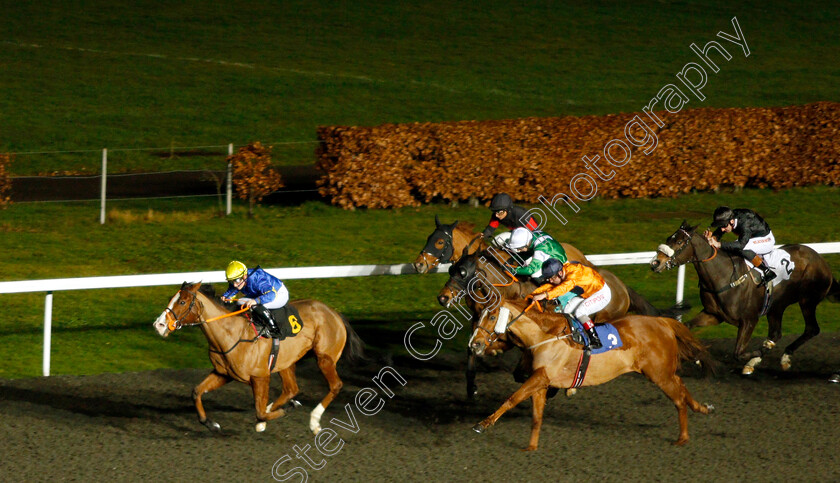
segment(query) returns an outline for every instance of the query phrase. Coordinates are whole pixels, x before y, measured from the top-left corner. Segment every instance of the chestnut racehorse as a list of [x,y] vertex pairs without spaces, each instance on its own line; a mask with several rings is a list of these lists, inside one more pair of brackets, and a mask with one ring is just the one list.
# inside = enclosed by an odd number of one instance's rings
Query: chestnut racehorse
[[[263,338],[258,338],[249,320],[241,315],[234,315],[205,290],[199,290],[201,284],[189,284],[185,282],[153,325],[160,336],[165,337],[171,332],[187,326],[198,325],[209,342],[209,356],[214,369],[193,391],[193,398],[200,422],[212,431],[220,431],[220,426],[206,416],[202,401],[203,394],[219,388],[234,380],[250,385],[253,393],[257,418],[256,431],[264,431],[267,422],[285,415],[284,405],[292,400],[299,390],[295,375],[295,363],[311,350],[315,353],[318,365],[329,386],[329,392],[311,413],[309,427],[316,435],[320,429],[320,419],[325,409],[341,390],[343,384],[336,370],[336,364],[341,357],[347,343],[347,361],[362,357],[364,343],[340,314],[322,302],[314,300],[298,300],[289,302],[300,314],[304,326],[299,333],[281,342],[274,368],[270,373],[268,363],[272,340]],[[273,403],[268,404],[271,372],[280,372],[283,385],[282,393]],[[211,291],[213,286],[204,286]]]
[[650,268],[657,273],[688,263],[693,263],[700,280],[700,296],[704,309],[688,323],[689,328],[716,325],[723,321],[738,327],[734,353],[736,360],[750,359],[741,371],[746,375],[751,374],[766,352],[773,348],[781,337],[782,316],[787,307],[795,303],[799,304],[805,323],[804,333],[785,348],[781,361],[782,370],[789,369],[793,351],[820,332],[816,315],[816,307],[825,297],[837,302],[840,295],[840,286],[823,258],[811,248],[803,245],[786,245],[781,248],[788,252],[795,265],[789,279],[779,283],[774,289],[767,312],[768,336],[758,351],[746,353],[746,348],[763,309],[765,296],[765,286],[758,286],[746,277],[749,269],[742,257],[713,248],[701,234],[696,233],[697,226],[693,227],[684,222],[659,248],[655,257],[650,263]]
[[[628,372],[639,372],[656,385],[673,401],[677,409],[680,429],[675,445],[683,445],[688,441],[687,408],[706,415],[715,409],[711,404],[700,404],[692,398],[677,372],[682,360],[700,360],[708,371],[713,368],[713,363],[707,351],[685,326],[670,317],[626,316],[610,322],[619,332],[623,345],[610,351],[591,355],[588,371],[583,380],[582,386],[600,385]],[[468,343],[477,355],[499,335],[494,332],[501,307],[506,308],[512,316],[504,329],[516,344],[533,355],[533,372],[523,385],[507,399],[497,411],[473,427],[475,431],[481,433],[491,426],[506,412],[527,398],[532,398],[532,427],[529,445],[525,450],[537,449],[548,387],[567,388],[572,386],[583,351],[582,346],[573,343],[568,336],[549,335],[546,331],[560,324],[568,335],[572,332],[566,319],[552,312],[541,314],[527,310],[525,301],[506,301],[489,316],[484,317]]]
[[[456,262],[464,252],[464,248],[468,248],[467,255],[486,249],[488,246],[482,238],[475,238],[479,233],[472,232],[475,226],[471,223],[455,221],[451,224],[441,224],[436,214],[435,219],[436,229],[429,235],[425,246],[412,264],[418,273],[424,274],[442,263]],[[581,251],[569,244],[561,243],[569,260],[579,261],[589,266],[593,266]]]

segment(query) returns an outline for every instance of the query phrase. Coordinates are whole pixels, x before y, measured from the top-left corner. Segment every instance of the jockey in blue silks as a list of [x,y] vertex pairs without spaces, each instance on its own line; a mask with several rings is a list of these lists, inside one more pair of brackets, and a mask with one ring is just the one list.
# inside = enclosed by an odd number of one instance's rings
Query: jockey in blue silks
[[221,296],[222,302],[234,302],[251,309],[253,314],[267,327],[272,336],[280,336],[280,330],[271,311],[284,307],[289,300],[289,293],[282,281],[260,268],[248,269],[241,261],[231,261],[224,272],[229,283],[229,289]]

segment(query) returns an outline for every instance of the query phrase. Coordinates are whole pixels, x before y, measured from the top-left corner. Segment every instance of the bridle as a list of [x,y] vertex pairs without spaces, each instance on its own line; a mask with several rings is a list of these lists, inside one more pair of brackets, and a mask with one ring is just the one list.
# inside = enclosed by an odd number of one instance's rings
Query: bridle
[[[449,262],[454,254],[453,233],[445,228],[437,228],[430,236],[426,246],[421,252],[421,255],[427,255],[436,259],[437,261],[429,268],[433,268],[443,261],[444,262]],[[444,244],[441,249],[437,249],[431,241],[432,237],[439,232],[444,235],[435,239],[435,240],[444,239]],[[437,251],[437,254],[431,250]]]
[[[690,245],[693,234],[681,227],[669,238],[669,239],[681,232],[685,237],[685,241],[675,250],[666,244],[660,244],[656,251],[668,257],[664,264],[666,271],[682,264],[676,264],[676,258]],[[692,258],[683,263],[704,263],[713,260],[717,254],[717,247],[711,246],[713,253],[709,258],[703,259],[698,258],[696,252]]]
[[197,296],[195,293],[187,291],[192,297],[192,299],[186,311],[178,318],[175,312],[168,306],[164,311],[167,321],[167,328],[171,331],[182,329],[180,328],[205,324],[211,322],[236,315],[237,315],[249,310],[247,307],[239,310],[208,319],[202,319],[200,314],[195,314],[197,322],[187,323],[183,323],[187,316],[192,314],[197,301]]

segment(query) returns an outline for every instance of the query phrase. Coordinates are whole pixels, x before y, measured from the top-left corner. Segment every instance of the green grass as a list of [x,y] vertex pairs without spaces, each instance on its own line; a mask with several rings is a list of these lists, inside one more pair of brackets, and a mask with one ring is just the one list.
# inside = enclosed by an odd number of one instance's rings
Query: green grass
[[[183,199],[179,200],[125,201],[114,204],[123,215],[136,212],[138,221],[120,222],[131,217],[121,216],[101,227],[95,203],[17,204],[0,213],[0,233],[7,248],[0,263],[1,278],[8,280],[219,270],[232,258],[269,267],[397,263],[413,261],[432,229],[435,213],[444,221],[465,220],[483,226],[488,215],[487,209],[433,205],[414,209],[345,211],[316,201],[294,207],[260,206],[254,219],[244,217],[245,206],[235,205],[235,217],[215,218],[211,200]],[[685,220],[708,224],[711,209],[718,204],[754,207],[766,215],[780,243],[840,241],[840,226],[826,221],[840,218],[839,188],[817,187],[775,192],[748,189],[738,193],[698,194],[672,199],[638,200],[595,200],[582,206],[565,227],[553,220],[547,227],[559,240],[569,242],[590,254],[653,250]],[[178,287],[171,287],[56,292],[53,305],[53,374],[68,374],[129,371],[169,367],[207,367],[206,343],[198,330],[185,329],[161,341],[150,326]],[[287,281],[294,298],[319,298],[347,315],[363,336],[380,350],[402,351],[403,334],[416,321],[428,322],[439,309],[434,298],[446,279],[446,275],[410,275]],[[0,377],[37,376],[41,370],[43,293],[0,296],[7,315],[0,320]],[[612,271],[660,308],[673,304],[676,273],[654,274],[645,266],[612,266]],[[840,331],[840,304],[823,303],[817,313],[825,331]],[[802,332],[802,319],[795,306],[785,315],[785,334]],[[695,272],[687,269],[686,298],[699,311]],[[734,328],[718,327],[699,332],[704,337],[734,337]],[[467,331],[462,331],[444,350],[461,352]],[[422,347],[432,347],[433,330],[428,327],[418,333]],[[826,257],[839,275],[840,256]],[[141,221],[150,208],[153,212],[152,221]],[[755,336],[763,336],[767,329],[760,325]]]
[[[18,2],[4,6],[4,25],[0,43],[0,89],[9,94],[0,98],[3,130],[0,134],[0,152],[95,150],[84,153],[19,156],[11,171],[17,175],[60,170],[98,172],[102,146],[112,149],[112,172],[142,169],[203,168],[220,166],[222,156],[162,159],[145,151],[114,151],[120,148],[160,148],[165,153],[170,146],[240,145],[252,141],[314,141],[318,125],[374,125],[387,122],[435,121],[596,114],[638,111],[687,62],[698,61],[688,46],[718,39],[734,57],[707,81],[705,102],[691,101],[687,107],[779,106],[838,99],[840,80],[840,38],[834,32],[840,16],[837,2],[812,2],[806,10],[788,2],[769,1],[747,6],[718,0],[711,2],[506,2],[497,0],[463,4],[439,1],[412,3],[361,1],[340,5],[324,2],[250,2],[246,5],[211,5],[194,0],[174,4],[157,0],[118,4],[96,0],[89,2]],[[276,161],[287,164],[308,164],[314,160],[312,144],[276,145]],[[746,59],[738,46],[714,37],[718,31],[732,32],[731,17],[737,16],[752,54]]]

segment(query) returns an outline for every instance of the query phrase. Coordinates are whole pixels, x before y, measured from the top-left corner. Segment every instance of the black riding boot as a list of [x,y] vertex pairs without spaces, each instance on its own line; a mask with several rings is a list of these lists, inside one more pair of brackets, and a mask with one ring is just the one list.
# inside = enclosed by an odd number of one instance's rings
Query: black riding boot
[[269,334],[273,338],[285,339],[282,336],[281,331],[271,311],[262,305],[258,305],[252,308],[252,312],[267,329]]
[[775,272],[773,272],[763,261],[757,268],[761,271],[763,275],[762,279],[762,283],[766,284],[773,280],[776,276]]
[[599,349],[602,347],[602,343],[595,329],[594,325],[590,328],[586,329],[588,336],[589,336],[590,346],[593,349]]

